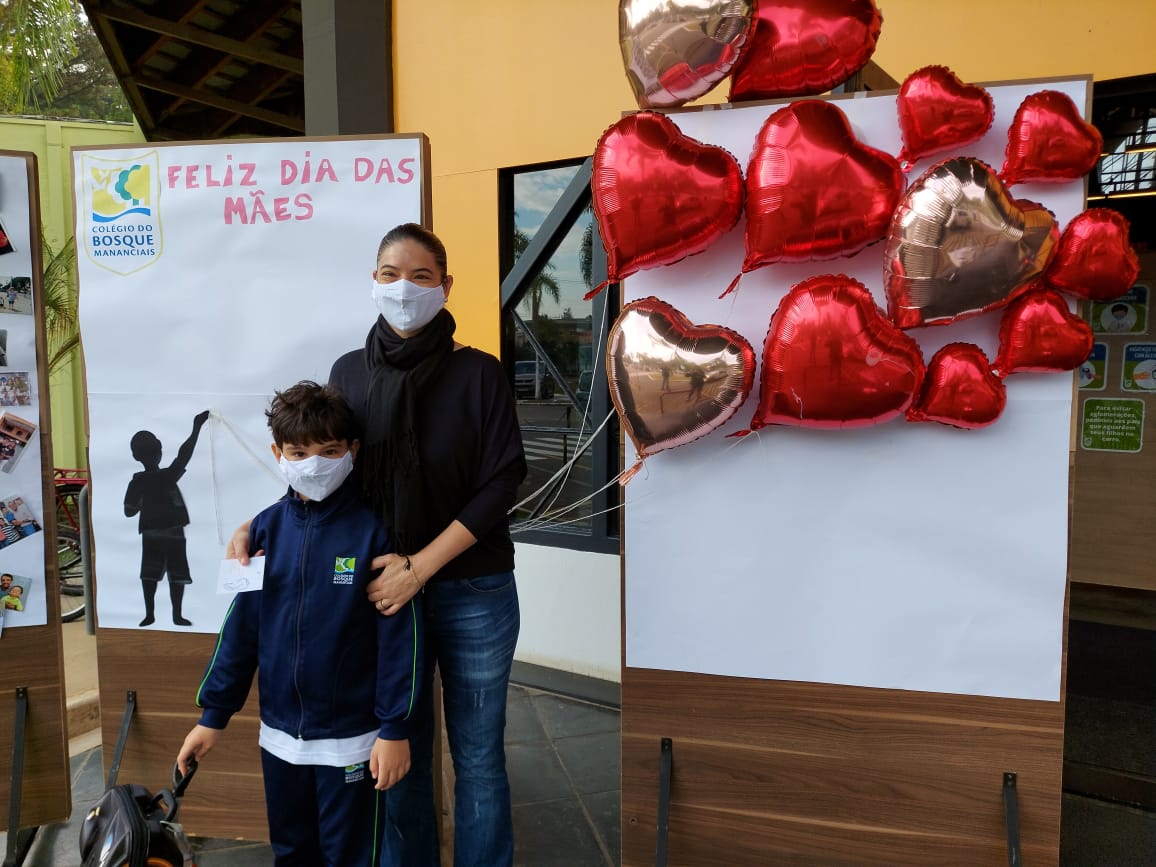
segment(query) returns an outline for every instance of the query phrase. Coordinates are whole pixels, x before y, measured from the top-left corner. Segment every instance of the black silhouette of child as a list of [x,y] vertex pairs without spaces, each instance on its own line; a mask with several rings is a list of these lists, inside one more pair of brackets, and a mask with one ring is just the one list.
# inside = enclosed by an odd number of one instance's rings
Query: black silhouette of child
[[195,449],[199,433],[209,415],[208,409],[194,417],[191,434],[180,447],[175,460],[166,468],[160,468],[162,444],[152,432],[145,430],[135,433],[130,442],[131,453],[145,468],[134,474],[126,490],[124,508],[126,517],[140,515],[138,527],[142,542],[141,577],[145,606],[145,616],[139,625],[144,628],[155,621],[155,598],[159,582],[167,572],[174,625],[191,626],[192,622],[183,617],[181,610],[185,586],[192,581],[187,558],[184,528],[189,522],[188,513],[177,482],[182,477]]

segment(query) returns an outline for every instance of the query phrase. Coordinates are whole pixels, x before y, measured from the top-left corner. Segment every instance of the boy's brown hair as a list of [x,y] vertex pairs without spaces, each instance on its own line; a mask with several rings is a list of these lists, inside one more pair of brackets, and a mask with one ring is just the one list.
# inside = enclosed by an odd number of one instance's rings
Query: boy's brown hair
[[359,438],[359,428],[353,411],[339,390],[334,387],[306,380],[276,393],[265,414],[275,442],[279,448],[289,445],[307,445],[335,440],[351,442]]

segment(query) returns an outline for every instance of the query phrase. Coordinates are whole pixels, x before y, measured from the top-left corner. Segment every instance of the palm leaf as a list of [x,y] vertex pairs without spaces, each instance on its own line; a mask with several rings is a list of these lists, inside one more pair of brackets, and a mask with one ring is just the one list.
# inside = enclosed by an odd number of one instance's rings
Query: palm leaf
[[0,3],[0,49],[5,55],[8,78],[5,95],[8,111],[21,114],[28,104],[39,105],[35,90],[37,85],[49,101],[59,90],[62,80],[62,72],[77,52],[75,33],[78,25],[77,8],[72,0],[8,0]]
[[46,238],[43,243],[45,261],[41,296],[45,317],[45,329],[48,348],[48,369],[50,373],[70,358],[80,341],[78,314],[78,293],[74,267],[75,241],[71,236],[59,251],[54,251]]

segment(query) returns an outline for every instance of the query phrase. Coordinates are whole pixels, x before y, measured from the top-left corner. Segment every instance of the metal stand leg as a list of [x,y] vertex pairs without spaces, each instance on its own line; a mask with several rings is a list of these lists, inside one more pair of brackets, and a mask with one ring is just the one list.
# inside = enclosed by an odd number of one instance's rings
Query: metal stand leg
[[28,704],[28,693],[26,687],[17,687],[15,691],[15,711],[13,744],[10,781],[10,797],[7,842],[4,867],[15,867],[22,864],[35,837],[38,827],[22,830],[20,824],[24,762],[24,750]]
[[136,701],[136,690],[128,690],[126,696],[126,704],[112,760],[106,785],[106,790],[114,788],[116,783],[131,722],[135,711]]
[[664,737],[661,741],[660,766],[660,782],[657,821],[656,867],[666,867],[667,861],[667,848],[669,832],[669,814],[672,768],[672,740]]
[[92,559],[90,540],[91,536],[91,514],[89,500],[89,486],[85,484],[78,497],[78,504],[81,560],[82,568],[83,594],[85,609],[85,630],[87,635],[95,635],[95,612],[93,586]]
[[1017,774],[1010,772],[1005,772],[1003,776],[1003,800],[1004,814],[1007,837],[1008,863],[1009,867],[1022,867],[1022,860],[1020,836],[1018,794],[1016,786],[1017,780]]

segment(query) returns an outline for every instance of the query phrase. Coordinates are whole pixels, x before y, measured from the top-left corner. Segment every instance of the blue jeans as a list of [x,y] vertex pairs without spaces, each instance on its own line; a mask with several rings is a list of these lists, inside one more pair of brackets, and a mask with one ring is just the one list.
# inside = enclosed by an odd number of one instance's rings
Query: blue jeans
[[510,792],[505,764],[504,735],[509,677],[520,624],[517,590],[512,571],[468,580],[432,581],[426,585],[423,598],[427,649],[426,681],[414,716],[410,773],[388,793],[389,811],[405,841],[405,864],[414,867],[437,867],[440,863],[432,770],[434,742],[432,682],[435,662],[440,671],[445,725],[455,772],[454,859],[455,867],[500,867],[513,864],[513,833]]

